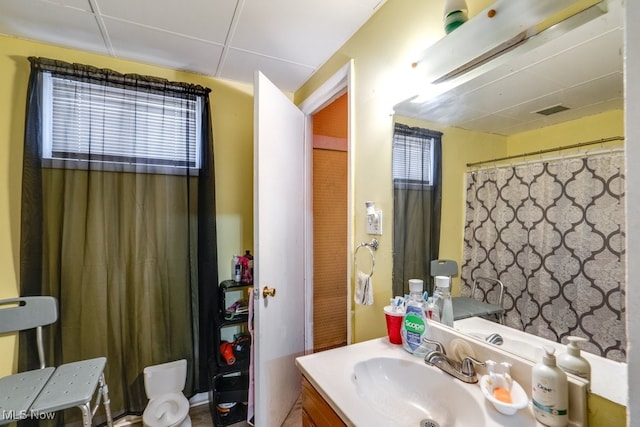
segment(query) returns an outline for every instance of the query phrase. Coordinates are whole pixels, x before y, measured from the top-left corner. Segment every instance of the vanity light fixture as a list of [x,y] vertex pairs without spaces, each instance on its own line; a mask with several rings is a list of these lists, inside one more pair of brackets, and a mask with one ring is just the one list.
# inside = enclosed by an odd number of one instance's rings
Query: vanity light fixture
[[[422,52],[420,59],[412,64],[431,83],[440,83],[456,77],[496,58],[523,43],[529,38],[549,27],[600,2],[599,0],[497,0],[493,5],[466,22]],[[450,0],[453,5],[458,0]]]

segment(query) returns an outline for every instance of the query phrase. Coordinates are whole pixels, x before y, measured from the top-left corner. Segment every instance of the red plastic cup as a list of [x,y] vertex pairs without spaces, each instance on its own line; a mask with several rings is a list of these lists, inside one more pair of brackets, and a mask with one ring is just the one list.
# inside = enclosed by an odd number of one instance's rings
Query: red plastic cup
[[384,310],[386,321],[389,342],[393,344],[402,344],[401,335],[401,325],[404,317],[404,313],[398,313],[394,312],[392,306],[385,306]]

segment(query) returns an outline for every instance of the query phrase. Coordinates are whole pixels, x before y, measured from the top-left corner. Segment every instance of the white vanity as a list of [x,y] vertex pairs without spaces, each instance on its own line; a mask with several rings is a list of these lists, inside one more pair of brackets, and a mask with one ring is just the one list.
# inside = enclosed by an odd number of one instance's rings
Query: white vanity
[[[529,407],[523,409],[511,416],[501,414],[485,398],[478,384],[466,384],[438,369],[425,364],[422,358],[413,356],[403,350],[401,346],[392,344],[384,337],[323,352],[300,357],[295,361],[307,382],[304,390],[316,395],[309,397],[303,392],[304,425],[322,425],[321,421],[313,418],[322,415],[322,411],[318,412],[318,405],[326,404],[324,411],[331,411],[346,426],[488,426],[538,426]],[[450,351],[452,340],[465,340],[480,360],[509,361],[512,365],[512,377],[522,385],[530,398],[530,371],[533,363],[495,349],[489,344],[468,338],[453,329],[436,324],[431,326],[432,338],[438,340]],[[570,425],[585,426],[587,383],[576,379],[570,379]],[[485,372],[479,368],[479,375]]]

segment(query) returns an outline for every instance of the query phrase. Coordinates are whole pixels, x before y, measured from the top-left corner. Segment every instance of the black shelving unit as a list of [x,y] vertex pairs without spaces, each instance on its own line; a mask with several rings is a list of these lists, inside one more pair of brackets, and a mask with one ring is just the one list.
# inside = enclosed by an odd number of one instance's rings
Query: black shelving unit
[[248,299],[252,283],[236,282],[232,280],[227,280],[220,283],[219,288],[220,295],[218,299],[219,309],[215,319],[214,356],[210,361],[209,398],[211,415],[215,426],[227,426],[241,421],[246,420],[249,382],[249,367],[250,341],[245,341],[235,354],[236,361],[232,365],[228,365],[219,350],[222,343],[223,331],[227,328],[237,328],[248,334],[248,314],[237,314],[231,319],[225,319],[226,307],[230,305],[235,301],[228,301],[228,292],[241,291],[244,298]]

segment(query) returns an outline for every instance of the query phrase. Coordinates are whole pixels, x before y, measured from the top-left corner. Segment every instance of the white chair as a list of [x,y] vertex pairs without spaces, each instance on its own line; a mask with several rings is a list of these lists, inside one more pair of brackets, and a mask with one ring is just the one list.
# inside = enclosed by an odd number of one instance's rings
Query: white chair
[[[64,364],[57,368],[47,367],[45,363],[42,333],[42,327],[57,322],[57,304],[55,298],[47,296],[38,296],[0,300],[0,335],[36,328],[38,353],[40,365],[39,369],[13,374],[0,379],[0,425],[6,424],[30,417],[44,418],[44,414],[48,414],[68,408],[78,407],[82,410],[83,426],[89,427],[103,398],[108,427],[113,426],[108,391],[103,372],[107,358],[102,357]],[[91,409],[91,398],[96,394],[95,406]]]

